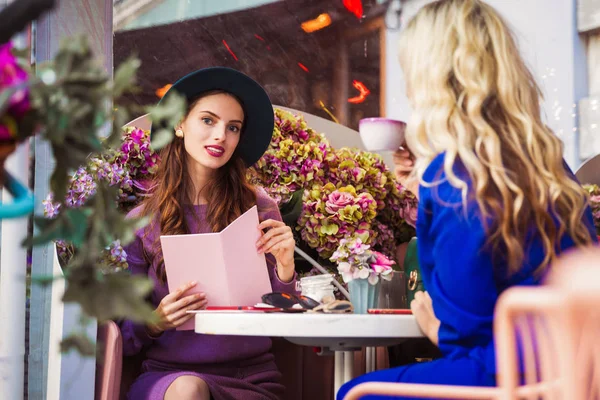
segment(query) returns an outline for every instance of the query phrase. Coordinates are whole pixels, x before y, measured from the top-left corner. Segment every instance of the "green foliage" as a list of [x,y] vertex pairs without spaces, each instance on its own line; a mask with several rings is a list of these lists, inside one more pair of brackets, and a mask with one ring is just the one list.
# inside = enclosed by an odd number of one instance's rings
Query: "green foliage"
[[[127,318],[139,321],[149,321],[152,317],[152,310],[146,300],[152,289],[152,282],[146,277],[132,276],[127,272],[106,272],[98,262],[103,251],[116,241],[126,244],[133,239],[135,230],[146,224],[147,220],[135,219],[127,220],[117,207],[118,189],[101,183],[96,186],[94,194],[79,208],[66,207],[69,179],[78,168],[86,164],[90,156],[109,151],[120,143],[123,125],[131,119],[130,107],[120,101],[123,95],[135,91],[136,73],[141,61],[132,57],[116,68],[113,80],[95,58],[85,37],[75,37],[64,41],[54,60],[38,67],[36,76],[31,75],[27,83],[32,108],[18,124],[18,139],[23,140],[37,134],[49,142],[56,163],[50,177],[50,189],[60,210],[52,219],[35,216],[34,222],[39,231],[38,236],[24,240],[24,246],[40,246],[60,239],[73,244],[74,256],[63,272],[67,287],[63,301],[78,303],[87,316],[103,321],[110,319]],[[157,150],[172,141],[172,128],[182,117],[187,103],[183,97],[173,93],[162,104],[151,109],[153,124],[160,126],[153,144]],[[62,343],[62,350],[75,349],[84,355],[94,355],[94,345],[81,334],[74,333]],[[0,116],[6,108],[7,101],[15,90],[14,86],[0,89]],[[32,283],[47,284],[54,278],[33,276]]]

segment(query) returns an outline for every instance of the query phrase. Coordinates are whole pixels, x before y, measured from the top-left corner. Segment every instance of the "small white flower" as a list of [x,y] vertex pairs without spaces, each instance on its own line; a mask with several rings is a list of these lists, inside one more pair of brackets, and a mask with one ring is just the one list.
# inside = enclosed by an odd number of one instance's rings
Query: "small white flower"
[[379,278],[377,273],[373,272],[369,275],[368,280],[369,284],[374,285],[375,285],[379,282]]
[[351,281],[354,278],[351,264],[350,264],[346,262],[342,262],[338,264],[338,270],[341,274],[343,279],[346,283]]
[[359,278],[361,279],[365,279],[369,278],[370,274],[370,273],[369,269],[365,268],[360,268],[359,271]]

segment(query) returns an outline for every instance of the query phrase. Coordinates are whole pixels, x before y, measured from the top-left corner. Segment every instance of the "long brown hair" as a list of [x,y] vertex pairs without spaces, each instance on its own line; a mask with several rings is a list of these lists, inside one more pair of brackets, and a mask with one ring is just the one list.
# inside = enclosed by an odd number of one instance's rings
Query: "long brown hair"
[[[172,142],[166,146],[160,151],[161,161],[154,179],[151,195],[143,201],[141,209],[142,216],[153,216],[147,233],[159,231],[150,254],[146,255],[151,259],[159,257],[156,275],[162,283],[166,283],[166,276],[162,251],[160,244],[160,235],[168,235],[187,234],[191,233],[185,217],[185,207],[193,204],[188,188],[194,186],[187,165],[187,153],[182,139],[174,138]],[[242,159],[236,151],[225,165],[219,168],[207,184],[207,202],[206,216],[207,222],[213,232],[219,232],[246,211],[256,204],[256,195],[254,187],[246,180],[246,167]],[[202,94],[193,100],[189,107],[185,119],[200,99],[210,95],[224,93],[233,97],[243,106],[240,100],[229,93],[221,91],[210,91]],[[244,131],[242,126],[242,136]]]

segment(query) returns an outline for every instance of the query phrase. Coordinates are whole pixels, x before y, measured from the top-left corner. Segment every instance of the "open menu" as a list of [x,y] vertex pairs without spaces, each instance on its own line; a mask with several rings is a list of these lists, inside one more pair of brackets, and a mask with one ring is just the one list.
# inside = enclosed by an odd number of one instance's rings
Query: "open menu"
[[[260,237],[258,212],[256,205],[247,211],[219,233],[211,233],[176,235],[164,235],[160,237],[168,283],[169,291],[173,291],[191,281],[197,281],[197,285],[183,295],[188,295],[201,292],[206,293],[209,306],[251,306],[261,301],[261,296],[272,291],[265,255],[257,252],[256,243]],[[178,330],[194,330],[194,318],[181,325]]]

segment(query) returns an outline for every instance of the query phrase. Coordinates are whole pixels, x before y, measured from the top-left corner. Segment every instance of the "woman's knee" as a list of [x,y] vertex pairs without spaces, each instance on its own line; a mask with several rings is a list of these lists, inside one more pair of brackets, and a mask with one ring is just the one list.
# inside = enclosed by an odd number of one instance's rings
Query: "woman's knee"
[[187,375],[176,378],[166,391],[164,399],[167,400],[210,400],[210,393],[209,388],[205,381],[198,377]]

